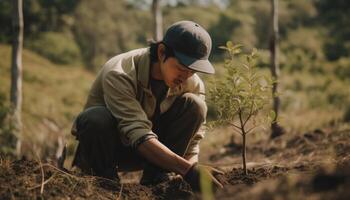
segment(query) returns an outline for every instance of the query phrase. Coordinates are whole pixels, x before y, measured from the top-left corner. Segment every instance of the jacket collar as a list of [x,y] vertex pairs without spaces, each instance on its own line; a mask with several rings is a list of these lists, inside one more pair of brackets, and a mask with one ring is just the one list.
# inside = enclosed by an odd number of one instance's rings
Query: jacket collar
[[138,72],[137,75],[138,82],[141,83],[142,87],[144,88],[148,88],[149,84],[150,70],[150,50],[148,47],[147,50],[144,54],[142,54],[138,63],[137,62],[138,67],[137,65]]

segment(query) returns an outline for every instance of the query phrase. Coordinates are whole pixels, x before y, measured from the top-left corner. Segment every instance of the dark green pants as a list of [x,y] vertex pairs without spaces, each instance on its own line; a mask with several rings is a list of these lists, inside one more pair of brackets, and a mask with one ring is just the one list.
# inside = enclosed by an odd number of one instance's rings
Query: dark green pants
[[[116,170],[121,171],[133,171],[143,169],[148,163],[139,155],[135,149],[123,145],[119,136],[119,132],[117,127],[118,121],[105,106],[91,107],[80,113],[76,120],[77,126],[77,139],[79,142],[75,157],[72,165],[81,168],[85,173],[108,178],[112,178],[116,176]],[[187,93],[177,98],[169,110],[153,120],[153,126],[152,130],[157,134],[158,140],[178,155],[183,156],[192,137],[196,133],[206,117],[206,106],[203,100],[193,94]]]

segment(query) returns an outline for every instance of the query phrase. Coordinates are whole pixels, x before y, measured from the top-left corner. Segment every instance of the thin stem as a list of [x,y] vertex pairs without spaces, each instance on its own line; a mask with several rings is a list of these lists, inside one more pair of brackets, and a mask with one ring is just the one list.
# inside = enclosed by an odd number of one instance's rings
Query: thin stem
[[[238,134],[242,136],[241,129],[239,129],[237,127],[233,127],[233,128],[237,128],[232,130],[234,131],[233,132]],[[237,129],[238,129],[239,130],[235,130]]]
[[233,123],[229,122],[230,125],[240,130],[241,130],[241,127],[240,127]]
[[244,174],[247,175],[248,173],[247,174],[246,161],[246,134],[242,118],[242,112],[240,107],[239,109],[239,117],[241,125],[242,139],[243,140],[242,143],[243,146],[242,153],[243,166]]
[[246,133],[242,134],[243,143],[242,158],[243,162],[243,166],[244,174],[246,175],[248,174],[246,164],[246,134],[244,134]]
[[40,156],[36,153],[37,154],[35,154],[38,160],[40,168],[41,174],[41,183],[40,188],[41,186],[40,193],[42,195],[44,191],[45,179],[44,175],[43,164],[42,164]]
[[28,190],[32,190],[38,188],[39,187],[43,187],[41,186],[46,184],[55,177],[56,173],[53,175],[45,181],[39,185],[33,186],[35,187],[28,188]]
[[247,130],[246,133],[247,134],[251,132],[251,131],[257,127],[259,126],[253,126],[253,127]]
[[251,118],[252,114],[253,107],[253,103],[252,102],[250,109],[249,114],[247,118],[243,124],[244,127],[250,118]]
[[123,188],[123,184],[121,184],[121,188],[120,189],[118,197],[117,195],[117,200],[121,199],[122,195]]
[[[240,129],[243,130],[244,130],[245,123],[244,125],[242,117],[242,111],[240,106],[239,109],[238,113],[241,126]],[[243,134],[243,131],[242,132]]]

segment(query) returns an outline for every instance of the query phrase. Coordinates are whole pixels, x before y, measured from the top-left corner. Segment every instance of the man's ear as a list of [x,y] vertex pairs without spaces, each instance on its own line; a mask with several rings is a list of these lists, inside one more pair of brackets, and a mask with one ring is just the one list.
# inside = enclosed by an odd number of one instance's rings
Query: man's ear
[[165,57],[165,45],[162,43],[160,43],[157,50],[157,57],[159,62],[163,62],[163,61]]

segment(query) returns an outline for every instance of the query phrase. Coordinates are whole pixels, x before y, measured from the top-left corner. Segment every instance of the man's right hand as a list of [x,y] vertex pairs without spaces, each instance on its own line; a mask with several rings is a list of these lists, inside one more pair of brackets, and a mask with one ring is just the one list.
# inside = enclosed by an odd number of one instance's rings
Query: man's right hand
[[186,182],[189,183],[192,188],[195,192],[200,192],[201,190],[201,177],[207,177],[210,179],[207,181],[211,181],[214,190],[216,189],[223,188],[223,186],[220,182],[215,176],[219,174],[224,174],[223,172],[219,170],[209,166],[206,166],[195,163],[191,167],[188,171],[183,177]]

